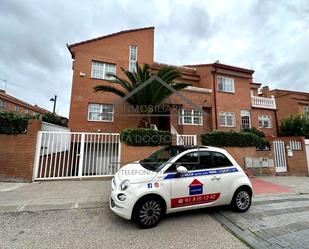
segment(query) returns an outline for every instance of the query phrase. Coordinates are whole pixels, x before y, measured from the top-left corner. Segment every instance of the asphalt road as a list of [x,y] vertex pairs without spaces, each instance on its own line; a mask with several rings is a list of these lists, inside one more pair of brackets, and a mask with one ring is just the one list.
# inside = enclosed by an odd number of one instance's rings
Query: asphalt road
[[177,214],[171,215],[167,217],[156,227],[152,229],[144,230],[139,229],[134,223],[126,221],[116,216],[110,211],[108,207],[100,208],[77,209],[29,212],[0,213],[0,249],[27,248],[94,248],[102,248],[106,249],[111,248],[117,249],[126,248],[178,248],[235,248],[239,249],[243,248],[247,248],[244,244],[230,233],[208,214],[207,208],[201,211]]

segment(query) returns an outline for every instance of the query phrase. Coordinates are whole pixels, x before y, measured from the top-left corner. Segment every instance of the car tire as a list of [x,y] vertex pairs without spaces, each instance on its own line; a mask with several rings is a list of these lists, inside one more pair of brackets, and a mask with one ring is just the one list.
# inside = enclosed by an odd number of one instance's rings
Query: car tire
[[252,199],[252,195],[250,191],[244,188],[239,188],[235,193],[232,200],[231,205],[234,211],[239,212],[245,212],[250,208]]
[[135,207],[133,213],[133,218],[134,220],[140,227],[145,229],[155,227],[160,221],[164,213],[164,206],[163,206],[161,201],[157,199],[147,198],[148,199],[143,199],[138,202]]

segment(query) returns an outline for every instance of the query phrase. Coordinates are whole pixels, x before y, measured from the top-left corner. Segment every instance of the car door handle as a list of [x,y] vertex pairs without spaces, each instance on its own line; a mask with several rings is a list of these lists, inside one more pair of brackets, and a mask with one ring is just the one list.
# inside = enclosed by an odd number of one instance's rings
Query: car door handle
[[214,177],[210,179],[214,181],[215,180],[217,180],[217,181],[221,179],[221,177],[214,176]]

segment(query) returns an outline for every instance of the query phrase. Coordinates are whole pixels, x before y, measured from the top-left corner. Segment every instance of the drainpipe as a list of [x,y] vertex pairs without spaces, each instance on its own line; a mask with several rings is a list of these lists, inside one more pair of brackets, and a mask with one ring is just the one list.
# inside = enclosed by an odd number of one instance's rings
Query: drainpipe
[[215,71],[213,73],[213,86],[214,100],[214,104],[215,120],[215,129],[218,129],[217,114],[217,107],[216,92],[217,77],[216,79],[217,68],[215,66]]

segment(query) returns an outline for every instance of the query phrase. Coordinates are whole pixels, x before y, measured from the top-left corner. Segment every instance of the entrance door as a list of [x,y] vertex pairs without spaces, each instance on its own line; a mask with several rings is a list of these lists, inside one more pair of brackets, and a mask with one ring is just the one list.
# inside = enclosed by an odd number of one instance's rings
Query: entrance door
[[213,204],[218,201],[220,197],[221,183],[221,178],[219,174],[210,174],[211,169],[210,171],[205,168],[211,168],[211,152],[207,151],[200,151],[196,152],[190,152],[186,154],[175,162],[171,169],[175,172],[177,167],[181,165],[187,168],[188,170],[187,174],[181,175],[175,174],[174,178],[171,181],[171,209],[184,209],[189,208],[195,206],[208,206]]
[[274,155],[276,170],[276,172],[280,173],[283,172],[287,172],[287,163],[286,158],[285,145],[284,141],[276,140],[274,141],[273,142]]

